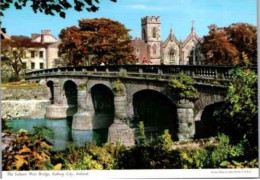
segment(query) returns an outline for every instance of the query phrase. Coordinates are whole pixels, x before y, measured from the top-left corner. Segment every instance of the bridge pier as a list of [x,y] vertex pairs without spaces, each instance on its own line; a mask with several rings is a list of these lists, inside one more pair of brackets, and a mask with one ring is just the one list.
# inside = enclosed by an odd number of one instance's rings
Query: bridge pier
[[67,110],[69,106],[67,104],[63,104],[61,100],[61,88],[59,82],[54,82],[53,87],[53,98],[54,104],[51,105],[46,108],[46,113],[45,117],[48,119],[65,119],[67,116]]
[[94,109],[93,106],[92,101],[91,94],[86,92],[86,90],[80,90],[82,91],[78,91],[78,96],[77,94],[78,102],[78,109],[77,113],[73,116],[72,129],[75,130],[92,130],[93,128]]
[[130,146],[134,145],[134,130],[130,128],[128,124],[126,123],[127,121],[128,108],[128,104],[126,95],[122,96],[114,96],[114,105],[115,109],[114,122],[109,128],[108,137],[108,141],[114,144],[115,144],[118,142],[119,142],[126,146]]
[[195,134],[195,130],[194,111],[194,105],[192,102],[185,100],[181,100],[176,104],[177,108],[178,124],[178,139],[180,140],[184,140],[193,138]]

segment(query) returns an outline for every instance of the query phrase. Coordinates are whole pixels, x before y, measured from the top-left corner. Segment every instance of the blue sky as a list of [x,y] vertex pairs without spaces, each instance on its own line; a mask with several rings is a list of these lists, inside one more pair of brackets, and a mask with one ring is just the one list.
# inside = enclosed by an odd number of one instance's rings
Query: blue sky
[[5,16],[1,19],[3,27],[7,28],[7,35],[24,35],[29,36],[33,33],[40,33],[42,29],[47,29],[51,30],[52,34],[57,37],[61,30],[61,29],[78,24],[78,20],[85,18],[93,18],[104,17],[121,22],[129,29],[131,29],[130,35],[134,37],[141,32],[141,18],[145,16],[161,16],[161,31],[162,39],[165,40],[169,34],[171,26],[173,27],[175,36],[179,39],[184,40],[190,32],[191,28],[191,20],[195,19],[195,32],[201,37],[208,33],[208,26],[211,24],[215,24],[218,26],[227,26],[233,23],[242,22],[246,22],[255,25],[257,24],[257,0],[119,0],[116,4],[108,0],[100,0],[100,10],[92,14],[86,11],[80,12],[72,10],[67,11],[67,14],[65,19],[59,17],[58,15],[54,16],[49,16],[39,13],[35,14],[29,7],[22,10],[17,10],[12,7],[4,12]]

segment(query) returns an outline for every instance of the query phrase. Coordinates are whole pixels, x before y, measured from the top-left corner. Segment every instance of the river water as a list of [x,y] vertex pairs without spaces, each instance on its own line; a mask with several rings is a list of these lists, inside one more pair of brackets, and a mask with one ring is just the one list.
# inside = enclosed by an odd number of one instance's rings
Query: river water
[[53,144],[53,151],[62,150],[63,150],[68,146],[71,144],[75,144],[79,146],[89,142],[96,143],[97,145],[101,145],[102,143],[106,143],[107,139],[108,131],[108,129],[89,130],[85,131],[72,130],[71,127],[71,120],[65,119],[56,120],[44,119],[12,119],[14,120],[9,120],[8,123],[11,129],[15,131],[19,131],[21,129],[28,130],[26,131],[31,132],[35,131],[33,127],[45,126],[52,130],[53,132],[47,139],[49,142]]

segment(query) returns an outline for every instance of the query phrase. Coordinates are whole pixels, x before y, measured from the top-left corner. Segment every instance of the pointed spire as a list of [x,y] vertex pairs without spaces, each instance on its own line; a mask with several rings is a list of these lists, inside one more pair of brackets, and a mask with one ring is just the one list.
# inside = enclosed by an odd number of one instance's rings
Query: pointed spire
[[194,28],[195,30],[194,25],[195,21],[193,20],[190,22],[192,23],[191,32],[194,33]]
[[170,36],[172,42],[174,38],[173,31],[173,26],[171,25],[170,32]]

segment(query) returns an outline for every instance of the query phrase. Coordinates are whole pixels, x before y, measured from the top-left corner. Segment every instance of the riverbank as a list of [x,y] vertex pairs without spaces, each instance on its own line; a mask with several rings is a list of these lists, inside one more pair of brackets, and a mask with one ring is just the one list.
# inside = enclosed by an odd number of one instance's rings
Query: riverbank
[[49,101],[50,93],[48,87],[44,86],[38,86],[40,85],[33,83],[35,84],[24,82],[18,82],[14,83],[10,83],[5,85],[2,85],[1,90],[1,117],[6,120],[16,118],[44,118],[44,117],[46,113],[46,107],[50,105],[50,99]]
[[50,101],[48,100],[2,100],[1,104],[2,104],[1,112],[2,118],[8,120],[8,119],[19,118],[44,118],[44,117],[46,113],[46,107],[50,105]]

